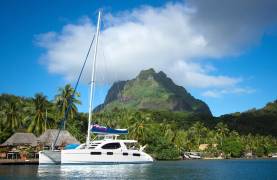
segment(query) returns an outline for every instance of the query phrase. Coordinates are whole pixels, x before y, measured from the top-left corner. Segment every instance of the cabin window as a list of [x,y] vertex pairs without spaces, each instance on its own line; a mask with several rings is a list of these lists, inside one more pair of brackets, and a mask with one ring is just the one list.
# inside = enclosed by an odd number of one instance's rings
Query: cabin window
[[113,152],[107,152],[107,155],[113,155]]
[[89,154],[94,155],[101,155],[101,152],[92,152]]
[[123,152],[123,156],[128,156],[128,153],[127,152]]
[[121,147],[120,144],[121,143],[109,143],[104,145],[103,144],[102,149],[117,149]]
[[138,153],[133,153],[133,156],[140,156],[140,154]]

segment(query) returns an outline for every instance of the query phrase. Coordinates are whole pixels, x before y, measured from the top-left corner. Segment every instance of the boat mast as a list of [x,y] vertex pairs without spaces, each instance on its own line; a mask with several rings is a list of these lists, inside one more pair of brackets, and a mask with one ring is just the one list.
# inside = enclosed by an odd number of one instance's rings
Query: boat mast
[[95,76],[96,60],[97,56],[98,38],[99,37],[100,25],[101,13],[99,10],[98,14],[98,18],[96,34],[96,42],[94,52],[94,56],[92,66],[91,80],[90,85],[90,92],[89,109],[88,127],[87,133],[86,146],[87,149],[89,146],[90,140],[91,122],[93,107],[93,99],[95,87]]

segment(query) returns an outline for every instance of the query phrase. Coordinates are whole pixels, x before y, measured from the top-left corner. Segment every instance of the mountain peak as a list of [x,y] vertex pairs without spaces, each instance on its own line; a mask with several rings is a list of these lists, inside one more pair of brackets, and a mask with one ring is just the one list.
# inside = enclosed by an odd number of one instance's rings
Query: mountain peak
[[186,89],[181,86],[176,85],[165,73],[161,71],[157,73],[153,68],[141,71],[137,77],[131,80],[126,81],[122,81],[114,83],[108,92],[104,104],[102,104],[95,109],[97,111],[104,109],[122,108],[141,109],[166,110],[175,111],[181,111],[197,113],[201,113],[211,115],[209,108],[203,101],[196,99],[186,91]]
[[156,73],[154,69],[153,68],[149,68],[151,69],[143,70],[141,71],[137,77],[137,78],[142,79],[146,79],[150,77],[151,75],[153,77]]

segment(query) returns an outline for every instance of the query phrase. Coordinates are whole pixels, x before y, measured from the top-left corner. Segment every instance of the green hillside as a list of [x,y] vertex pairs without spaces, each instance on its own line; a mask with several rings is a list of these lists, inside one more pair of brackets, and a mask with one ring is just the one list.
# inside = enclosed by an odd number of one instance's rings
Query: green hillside
[[191,95],[181,86],[176,85],[171,79],[167,77],[165,73],[161,72],[157,73],[152,69],[148,69],[140,72],[138,76],[134,79],[127,81],[122,81],[114,83],[108,92],[104,103],[96,108],[96,111],[103,110],[110,110],[114,108],[140,109],[161,110],[180,111],[187,112],[191,112],[209,115],[211,115],[209,108],[203,101],[196,99]]
[[229,126],[230,129],[233,129],[241,133],[246,134],[250,133],[254,134],[258,134],[269,135],[277,136],[277,100],[274,101],[267,104],[264,108],[258,109],[252,109],[245,112],[240,113],[240,112],[229,114],[224,115],[219,117],[220,118],[216,118],[217,121],[221,121],[225,123]]

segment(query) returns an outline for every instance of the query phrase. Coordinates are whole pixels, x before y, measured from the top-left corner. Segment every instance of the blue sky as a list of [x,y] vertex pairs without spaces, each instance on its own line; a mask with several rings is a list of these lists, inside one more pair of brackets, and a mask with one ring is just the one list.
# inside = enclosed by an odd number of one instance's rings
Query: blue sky
[[[89,36],[95,27],[97,10],[102,8],[104,16],[100,47],[104,49],[99,55],[100,67],[98,78],[104,73],[104,82],[99,84],[96,92],[95,105],[102,102],[108,89],[113,81],[129,79],[135,77],[139,70],[154,67],[157,71],[162,70],[178,84],[183,86],[194,96],[205,101],[215,116],[227,113],[262,107],[268,102],[276,99],[277,85],[276,77],[277,53],[277,36],[276,23],[277,15],[274,11],[276,3],[269,1],[261,6],[259,1],[254,5],[256,0],[249,6],[239,1],[233,1],[227,7],[235,9],[229,13],[222,4],[216,14],[213,10],[213,1],[208,5],[203,1],[194,2],[190,1],[105,1],[49,1],[1,1],[0,6],[1,39],[0,48],[1,70],[0,93],[9,93],[24,96],[32,96],[37,92],[42,92],[52,100],[58,89],[68,83],[73,83],[79,68],[76,64],[81,64],[84,54],[88,47]],[[86,77],[79,88],[83,105],[78,108],[82,111],[87,111],[88,88]],[[69,49],[79,49],[69,52],[62,48],[69,44]],[[236,9],[248,7],[248,14]],[[74,60],[64,58],[64,54],[71,54]],[[109,51],[107,44],[114,48],[114,52]],[[122,43],[126,37],[131,39],[126,43]],[[87,38],[82,39],[88,32]],[[127,49],[134,46],[137,48]],[[172,63],[172,67],[167,66]]]

